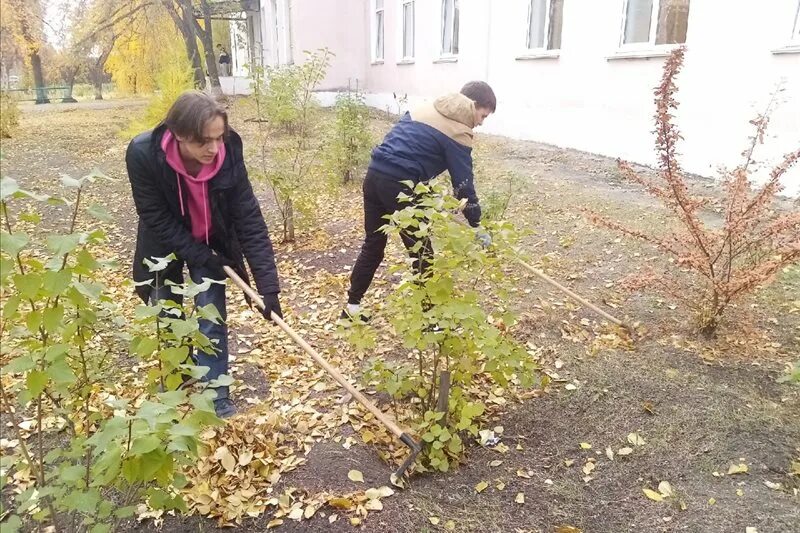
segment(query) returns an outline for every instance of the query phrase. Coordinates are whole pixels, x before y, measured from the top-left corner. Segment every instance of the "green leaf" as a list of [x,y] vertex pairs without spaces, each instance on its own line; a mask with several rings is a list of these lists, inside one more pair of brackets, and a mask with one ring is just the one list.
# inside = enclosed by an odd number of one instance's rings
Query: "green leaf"
[[177,259],[174,253],[164,257],[160,258],[156,257],[150,258],[144,258],[143,261],[146,266],[150,272],[157,272],[162,271],[167,268],[170,263]]
[[131,347],[130,349],[133,354],[143,357],[149,357],[158,347],[158,339],[149,337],[135,337],[131,343]]
[[103,222],[109,222],[113,220],[113,218],[106,208],[100,204],[94,203],[87,209],[87,213],[99,220]]
[[74,483],[79,480],[82,479],[86,472],[86,467],[79,465],[75,465],[71,466],[68,466],[62,469],[60,475],[61,480],[66,483]]
[[106,523],[98,523],[100,524],[96,524],[91,528],[90,533],[110,533],[112,529],[111,530],[111,525]]
[[177,407],[183,403],[187,401],[187,395],[186,391],[180,390],[170,391],[158,394],[157,396],[162,403],[168,406],[173,407]]
[[72,280],[72,273],[68,270],[60,270],[56,271],[47,271],[42,276],[42,285],[45,295],[46,296],[51,297],[60,296],[69,287]]
[[8,177],[2,177],[0,180],[0,200],[5,200],[10,197],[16,193],[20,190],[18,183],[15,179]]
[[52,235],[47,237],[47,245],[49,250],[55,255],[59,257],[72,252],[85,239],[86,235],[82,233],[72,233],[74,234],[60,235]]
[[29,238],[27,234],[20,232],[11,234],[4,232],[0,232],[0,250],[12,256],[16,256],[29,242]]
[[66,174],[62,174],[61,178],[61,182],[62,186],[69,188],[80,188],[82,185],[82,180],[77,179],[73,178]]
[[49,366],[47,373],[55,383],[61,384],[72,383],[76,380],[76,376],[73,371],[69,366],[66,361],[62,360]]
[[7,320],[11,318],[17,312],[22,299],[20,295],[14,295],[9,298],[3,306],[2,315],[3,319]]
[[39,291],[42,285],[42,276],[39,274],[34,272],[30,272],[25,274],[15,274],[12,279],[20,295],[26,299],[36,299]]
[[134,440],[129,452],[132,455],[144,455],[158,448],[161,444],[160,439],[154,435],[146,435],[148,436],[140,437]]
[[19,214],[19,220],[27,222],[32,224],[37,225],[42,221],[42,217],[39,213],[33,212],[27,212]]
[[56,307],[46,308],[43,312],[43,318],[42,323],[46,332],[51,334],[57,331],[63,321],[64,315],[64,308],[60,305],[54,306]]
[[47,384],[48,380],[47,374],[39,370],[31,370],[26,377],[26,383],[28,390],[32,397],[36,397],[43,392]]
[[14,514],[9,516],[3,523],[3,528],[2,526],[3,533],[17,533],[21,530],[22,526],[22,522],[19,516]]

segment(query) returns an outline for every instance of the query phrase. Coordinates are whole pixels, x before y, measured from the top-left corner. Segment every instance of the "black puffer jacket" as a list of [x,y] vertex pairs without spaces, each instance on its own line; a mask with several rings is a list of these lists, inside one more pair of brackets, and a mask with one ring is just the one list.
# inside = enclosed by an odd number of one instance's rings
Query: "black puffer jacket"
[[[152,130],[141,134],[132,140],[126,152],[126,164],[139,221],[133,268],[133,279],[138,282],[154,279],[153,275],[142,262],[144,258],[168,256],[172,252],[178,257],[159,277],[178,283],[183,283],[183,265],[202,265],[207,261],[213,250],[235,262],[237,272],[247,280],[244,260],[246,256],[260,295],[280,292],[273,249],[266,225],[245,168],[241,137],[232,130],[225,144],[226,154],[224,162],[217,175],[208,182],[212,227],[211,246],[196,241],[192,236],[188,216],[182,216],[177,187],[177,173],[166,163],[166,156],[161,147],[161,140],[166,127],[161,125]],[[151,288],[147,285],[139,285],[136,292],[144,301],[148,301]],[[188,205],[183,209],[188,214]]]

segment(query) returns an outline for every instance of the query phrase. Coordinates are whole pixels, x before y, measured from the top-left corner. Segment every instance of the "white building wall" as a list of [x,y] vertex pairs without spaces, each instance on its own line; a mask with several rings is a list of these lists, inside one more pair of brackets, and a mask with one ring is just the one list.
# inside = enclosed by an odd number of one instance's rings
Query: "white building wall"
[[[653,149],[653,90],[660,78],[664,56],[621,57],[619,47],[624,0],[565,0],[561,48],[556,57],[523,58],[527,25],[528,0],[460,0],[460,50],[456,60],[441,59],[441,0],[416,0],[415,55],[413,62],[401,62],[401,0],[385,0],[385,51],[383,61],[372,61],[374,0],[318,1],[292,0],[293,41],[309,48],[335,45],[336,58],[326,88],[341,86],[344,78],[363,74],[368,102],[378,108],[404,111],[409,105],[458,89],[471,78],[489,81],[498,96],[498,112],[487,120],[481,131],[563,146],[651,165],[655,163]],[[773,164],[785,153],[800,146],[800,41],[790,42],[798,0],[690,0],[686,62],[679,78],[679,126],[685,139],[680,148],[685,170],[712,177],[720,165],[736,165],[752,131],[749,121],[764,109],[778,83],[783,82],[782,102],[772,115],[770,136],[759,158]],[[800,194],[800,168],[793,169],[784,180],[790,194]],[[392,94],[408,96],[407,103],[398,102]],[[360,4],[362,17],[353,11]]]

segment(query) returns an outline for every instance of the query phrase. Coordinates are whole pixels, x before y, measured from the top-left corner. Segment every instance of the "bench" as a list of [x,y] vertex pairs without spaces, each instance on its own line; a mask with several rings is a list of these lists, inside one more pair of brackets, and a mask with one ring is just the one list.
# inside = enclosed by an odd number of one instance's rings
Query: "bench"
[[[10,89],[6,91],[14,100],[21,101],[33,101],[39,103],[48,103],[51,99],[60,99],[62,103],[73,103],[77,101],[71,95],[71,88],[67,86],[49,86],[38,89],[34,88],[26,89]],[[42,102],[38,96],[39,93],[43,93],[47,99],[47,102]]]

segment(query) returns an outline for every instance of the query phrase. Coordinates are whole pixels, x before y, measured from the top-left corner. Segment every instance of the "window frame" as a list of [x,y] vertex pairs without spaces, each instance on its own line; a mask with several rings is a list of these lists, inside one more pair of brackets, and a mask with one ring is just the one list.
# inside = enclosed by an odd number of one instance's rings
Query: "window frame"
[[[545,0],[545,33],[542,47],[529,47],[531,24],[531,16],[533,8],[533,2],[538,0],[528,0],[528,12],[527,17],[524,54],[550,54],[560,52],[561,45],[557,48],[548,48],[552,32],[551,18],[552,0]],[[562,18],[563,21],[563,13]]]
[[[442,0],[440,12],[440,27],[438,49],[439,47],[439,57],[445,59],[454,59],[459,56],[460,50],[454,52],[452,51],[454,39],[452,38],[456,36],[455,15],[457,9],[461,10],[459,5],[458,7],[458,0]],[[453,2],[453,16],[451,22],[452,27],[451,32],[451,51],[445,51],[444,48],[445,27],[446,9],[447,1]],[[460,31],[460,23],[458,28]]]
[[[386,0],[383,0],[383,6],[378,8],[377,0],[370,0],[370,42],[370,55],[372,64],[381,64],[385,62],[386,42]],[[378,37],[382,33],[382,41],[381,54],[378,56]],[[382,13],[380,27],[378,24],[378,13]]]
[[[400,62],[414,62],[416,55],[416,0],[400,0],[399,5],[400,8],[399,13],[400,24],[399,25],[399,39],[398,48],[399,52],[398,57]],[[406,38],[406,25],[405,8],[410,5],[411,6],[412,16],[411,25],[411,54],[407,55],[405,50]]]
[[798,0],[797,3],[795,18],[790,39],[790,43],[797,45],[800,45],[800,0]]
[[[652,0],[652,4],[650,21],[649,38],[647,42],[625,43],[625,31],[627,20],[627,13],[630,0],[623,0],[622,5],[622,12],[619,43],[618,45],[620,50],[628,51],[637,50],[671,49],[685,44],[688,39],[688,32],[687,39],[682,43],[674,43],[656,44],[656,40],[658,35],[658,19],[662,0]],[[687,11],[687,21],[691,9],[691,5],[688,13]]]

